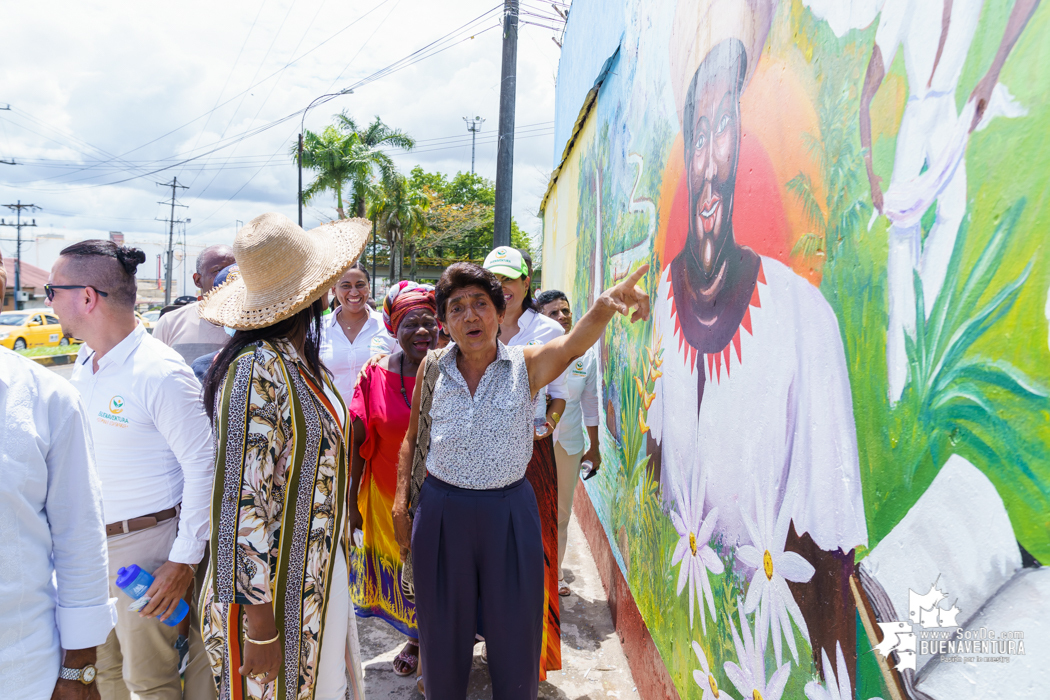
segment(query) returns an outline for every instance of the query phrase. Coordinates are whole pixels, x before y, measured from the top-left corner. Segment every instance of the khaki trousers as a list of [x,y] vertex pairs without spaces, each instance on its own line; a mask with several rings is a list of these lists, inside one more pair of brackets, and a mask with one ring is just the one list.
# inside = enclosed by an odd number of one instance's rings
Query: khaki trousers
[[568,527],[571,515],[574,492],[579,474],[580,466],[584,451],[571,455],[567,453],[560,443],[555,442],[555,458],[558,475],[558,557],[559,579],[563,578],[561,569],[566,547]]
[[[178,520],[177,516],[150,529],[108,538],[110,596],[117,599],[117,623],[105,642],[97,651],[97,683],[102,700],[183,700],[183,686],[178,671],[178,653],[174,646],[178,635],[176,628],[167,626],[155,618],[143,618],[127,609],[132,601],[114,584],[119,568],[136,564],[148,571],[154,571],[165,562],[177,532]],[[190,605],[190,664],[186,674],[185,700],[215,700],[216,689],[203,647],[195,606]]]

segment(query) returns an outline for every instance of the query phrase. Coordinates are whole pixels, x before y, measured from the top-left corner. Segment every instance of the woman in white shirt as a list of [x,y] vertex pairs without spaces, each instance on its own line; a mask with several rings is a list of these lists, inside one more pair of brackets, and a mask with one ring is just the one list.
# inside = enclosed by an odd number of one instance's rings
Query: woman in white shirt
[[339,303],[334,312],[324,317],[322,343],[320,352],[321,360],[331,372],[338,389],[345,402],[350,399],[361,370],[369,358],[378,354],[390,354],[397,349],[396,340],[385,330],[381,313],[368,306],[370,279],[366,267],[358,262],[343,274],[331,290]]
[[[566,547],[568,523],[570,519],[575,485],[582,461],[589,461],[595,473],[601,464],[598,436],[599,404],[597,388],[599,379],[599,370],[595,348],[591,347],[586,353],[571,364],[565,375],[567,397],[564,413],[554,437],[558,482],[558,549],[559,595],[564,597],[572,592],[563,577],[562,566]],[[539,313],[559,323],[567,334],[572,328],[572,311],[565,293],[557,290],[547,290],[538,295],[535,301]],[[589,447],[585,453],[584,425],[589,439]]]

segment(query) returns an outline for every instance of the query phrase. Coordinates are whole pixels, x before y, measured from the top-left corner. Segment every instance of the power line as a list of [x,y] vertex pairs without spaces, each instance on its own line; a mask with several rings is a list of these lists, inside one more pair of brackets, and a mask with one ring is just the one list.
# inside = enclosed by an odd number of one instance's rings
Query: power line
[[[359,80],[342,92],[346,92],[377,81],[475,37],[498,26],[494,25],[481,29],[449,44],[451,39],[465,34],[479,22],[493,12],[490,10],[459,28],[366,77]],[[110,182],[85,185],[75,189],[87,189],[122,184],[129,181],[153,175],[194,161],[276,127],[302,114],[304,110],[299,110],[266,124],[246,130],[223,141],[214,142],[209,150],[197,155],[186,157],[171,165],[166,165],[118,180]],[[26,188],[38,191],[51,191],[64,192],[69,188]],[[337,93],[324,101],[326,102],[342,93]],[[141,146],[124,153],[130,153],[141,148]],[[163,161],[151,161],[155,164]]]

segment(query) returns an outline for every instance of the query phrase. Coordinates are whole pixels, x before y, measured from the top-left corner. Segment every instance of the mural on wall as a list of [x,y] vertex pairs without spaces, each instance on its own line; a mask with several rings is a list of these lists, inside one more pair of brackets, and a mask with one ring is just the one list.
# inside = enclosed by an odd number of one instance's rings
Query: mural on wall
[[1050,264],[1041,247],[1050,222],[1050,43],[1050,9],[1032,0],[641,0],[627,3],[624,38],[544,205],[544,287],[565,290],[579,315],[602,289],[647,261],[654,316],[644,327],[618,324],[601,343],[604,469],[586,485],[622,571],[682,698],[1036,697],[1049,682],[1050,605],[1050,511],[1050,294]]

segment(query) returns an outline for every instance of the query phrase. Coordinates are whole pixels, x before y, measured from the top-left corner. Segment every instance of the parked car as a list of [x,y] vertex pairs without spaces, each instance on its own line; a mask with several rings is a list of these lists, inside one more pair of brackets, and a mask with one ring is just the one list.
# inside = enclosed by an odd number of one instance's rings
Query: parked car
[[135,311],[135,316],[138,320],[151,335],[156,322],[150,320],[147,316]]
[[161,309],[155,309],[142,313],[142,317],[149,321],[152,325],[156,324],[160,317]]
[[23,350],[34,347],[66,346],[70,344],[70,337],[63,333],[59,320],[53,313],[37,310],[0,312],[0,345],[15,350]]

